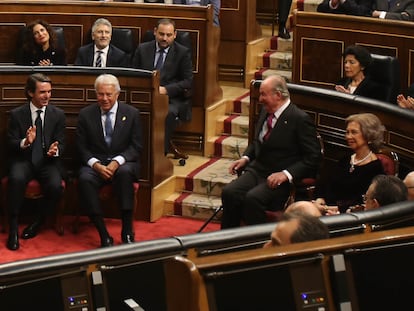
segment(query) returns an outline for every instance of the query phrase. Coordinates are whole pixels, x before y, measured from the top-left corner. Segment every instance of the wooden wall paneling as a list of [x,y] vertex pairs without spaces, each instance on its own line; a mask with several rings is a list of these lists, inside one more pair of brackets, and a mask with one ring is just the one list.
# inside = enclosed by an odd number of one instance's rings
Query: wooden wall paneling
[[258,38],[261,34],[261,31],[256,20],[256,0],[222,0],[221,5],[220,17],[221,29],[221,38],[218,56],[219,64],[219,70],[220,80],[240,81],[244,81],[245,68],[246,64],[246,55],[247,43]]

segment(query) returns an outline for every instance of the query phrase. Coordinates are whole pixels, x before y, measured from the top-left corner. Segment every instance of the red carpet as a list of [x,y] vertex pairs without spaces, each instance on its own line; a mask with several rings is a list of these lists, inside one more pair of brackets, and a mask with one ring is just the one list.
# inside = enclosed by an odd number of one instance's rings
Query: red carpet
[[[20,248],[16,251],[10,251],[5,246],[8,234],[4,233],[0,233],[0,263],[12,262],[13,261],[79,251],[94,249],[99,247],[100,242],[98,234],[94,226],[88,222],[88,218],[83,218],[79,227],[79,231],[76,235],[72,231],[71,226],[73,219],[72,217],[67,217],[65,225],[65,235],[59,236],[53,228],[43,228],[35,238],[28,240],[20,239]],[[204,222],[200,220],[189,219],[180,217],[164,217],[153,223],[141,221],[134,221],[135,237],[136,242],[180,235],[192,234],[197,232]],[[107,226],[109,233],[113,236],[115,245],[121,244],[120,231],[121,233],[121,222],[117,219],[106,219],[105,222]],[[220,226],[218,223],[211,223],[202,231],[205,232],[218,230]],[[21,225],[19,229],[21,232],[25,226]]]

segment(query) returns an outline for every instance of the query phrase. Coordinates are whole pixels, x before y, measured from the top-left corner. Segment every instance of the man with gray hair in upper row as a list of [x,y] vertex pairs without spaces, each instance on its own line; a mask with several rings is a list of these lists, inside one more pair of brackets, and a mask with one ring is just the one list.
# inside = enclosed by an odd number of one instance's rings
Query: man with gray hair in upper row
[[129,67],[130,63],[129,58],[125,52],[110,43],[112,36],[112,25],[109,20],[102,18],[98,18],[94,23],[91,30],[92,42],[79,48],[74,65],[81,66],[104,67]]

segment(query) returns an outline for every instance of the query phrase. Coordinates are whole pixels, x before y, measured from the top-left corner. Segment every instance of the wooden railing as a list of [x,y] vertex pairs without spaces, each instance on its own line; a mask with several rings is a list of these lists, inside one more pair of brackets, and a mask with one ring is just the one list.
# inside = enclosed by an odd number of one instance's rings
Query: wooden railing
[[168,311],[251,310],[342,310],[346,304],[348,310],[367,310],[375,304],[375,309],[398,309],[410,302],[409,294],[413,287],[408,288],[405,281],[414,274],[411,261],[414,248],[413,227],[334,238],[328,240],[307,242],[263,249],[258,249],[194,258],[178,256],[165,262]]

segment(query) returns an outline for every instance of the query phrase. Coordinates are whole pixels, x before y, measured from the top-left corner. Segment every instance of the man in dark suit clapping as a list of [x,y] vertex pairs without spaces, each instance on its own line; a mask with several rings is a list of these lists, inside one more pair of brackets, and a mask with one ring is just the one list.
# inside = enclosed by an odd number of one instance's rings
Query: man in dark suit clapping
[[177,34],[174,20],[168,19],[160,19],[154,29],[155,40],[139,44],[133,58],[133,67],[146,70],[160,70],[160,85],[159,90],[160,94],[168,95],[169,101],[169,110],[166,118],[165,127],[165,153],[172,151],[177,158],[185,158],[189,156],[183,154],[172,144],[171,139],[173,133],[180,121],[190,121],[191,107],[189,97],[191,93],[193,77],[192,69],[191,50],[175,41]]
[[240,159],[233,162],[229,169],[232,174],[245,168],[244,173],[239,177],[223,188],[222,195],[223,214],[221,228],[238,227],[242,219],[247,225],[263,223],[266,221],[265,211],[269,209],[274,210],[282,210],[290,192],[290,183],[315,175],[320,161],[320,145],[318,141],[315,126],[309,115],[290,102],[289,92],[285,80],[281,76],[276,75],[266,78],[260,85],[260,101],[263,105],[256,127],[255,136]]
[[33,223],[24,229],[22,235],[22,239],[30,239],[36,236],[46,216],[52,213],[63,192],[62,183],[64,171],[59,161],[64,149],[65,116],[63,110],[49,104],[52,90],[52,83],[50,79],[42,74],[36,73],[28,77],[25,88],[28,103],[16,108],[11,111],[8,129],[8,139],[11,163],[8,174],[8,190],[9,234],[7,245],[8,249],[15,250],[19,248],[18,225],[18,216],[23,203],[25,190],[28,182],[33,179],[39,180],[44,195],[45,203],[41,206]]
[[118,102],[120,87],[118,79],[114,76],[109,74],[104,74],[97,77],[95,84],[97,102],[82,109],[79,114],[76,137],[82,165],[79,174],[79,181],[80,203],[88,213],[99,233],[102,247],[113,245],[113,239],[107,231],[104,221],[98,195],[100,188],[106,184],[111,183],[115,194],[118,200],[122,219],[122,225],[121,238],[123,243],[134,243],[134,233],[132,225],[134,202],[134,194],[133,183],[138,180],[140,169],[140,155],[142,147],[142,139],[140,115],[139,110],[130,105]]
[[74,64],[78,66],[107,67],[127,67],[130,65],[128,60],[129,58],[125,52],[111,44],[110,45],[112,34],[112,25],[106,18],[99,18],[94,23],[92,27],[92,42],[79,48],[76,59]]

